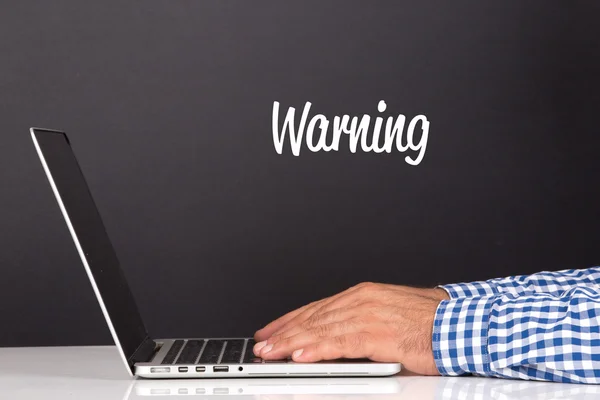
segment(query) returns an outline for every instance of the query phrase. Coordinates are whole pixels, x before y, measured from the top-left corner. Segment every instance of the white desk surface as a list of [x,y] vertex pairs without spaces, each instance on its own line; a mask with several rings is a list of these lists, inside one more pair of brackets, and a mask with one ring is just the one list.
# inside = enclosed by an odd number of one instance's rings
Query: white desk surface
[[0,348],[0,399],[54,399],[125,400],[183,398],[188,397],[203,398],[220,396],[229,399],[344,399],[349,398],[372,399],[415,399],[419,400],[460,399],[503,399],[600,399],[600,386],[516,381],[487,378],[463,377],[430,377],[412,376],[406,373],[386,378],[306,378],[270,379],[150,380],[129,378],[115,347],[109,346],[88,347],[24,348]]

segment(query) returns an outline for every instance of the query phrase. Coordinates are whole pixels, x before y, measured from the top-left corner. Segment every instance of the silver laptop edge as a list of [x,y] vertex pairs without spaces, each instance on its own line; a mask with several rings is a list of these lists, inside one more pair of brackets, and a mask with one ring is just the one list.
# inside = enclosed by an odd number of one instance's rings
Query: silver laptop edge
[[[63,200],[39,142],[36,133],[62,134],[68,145],[68,140],[64,132],[55,130],[40,128],[31,128],[30,133],[39,158],[84,267],[121,358],[124,363],[129,374],[150,378],[208,378],[235,377],[239,378],[256,377],[266,377],[353,376],[386,376],[395,374],[400,371],[401,365],[397,363],[351,362],[334,361],[309,364],[289,362],[273,362],[214,364],[162,364],[163,359],[176,339],[152,340],[148,336],[131,356],[128,356],[118,335],[89,263],[87,257]],[[132,363],[131,359],[135,356],[142,345],[155,347],[150,353],[142,353],[142,357],[148,357],[146,361],[137,361]],[[240,362],[244,356],[249,340],[245,338],[239,338],[235,340],[245,340]],[[210,338],[194,339],[180,339],[183,340],[215,340]],[[203,353],[204,346],[196,359],[197,362]],[[229,340],[221,338],[214,338],[218,340]],[[82,173],[81,178],[85,181]]]

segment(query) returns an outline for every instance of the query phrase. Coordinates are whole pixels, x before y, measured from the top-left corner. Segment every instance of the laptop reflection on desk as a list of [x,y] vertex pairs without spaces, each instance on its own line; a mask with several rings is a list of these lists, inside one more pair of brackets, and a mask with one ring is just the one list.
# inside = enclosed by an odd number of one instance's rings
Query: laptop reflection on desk
[[291,379],[261,378],[226,380],[151,380],[139,379],[135,381],[129,400],[134,400],[133,395],[140,397],[153,396],[242,395],[311,395],[315,394],[332,395],[361,395],[396,394],[400,392],[400,385],[397,378],[393,377],[385,378],[376,378],[362,377],[360,378],[295,378]]

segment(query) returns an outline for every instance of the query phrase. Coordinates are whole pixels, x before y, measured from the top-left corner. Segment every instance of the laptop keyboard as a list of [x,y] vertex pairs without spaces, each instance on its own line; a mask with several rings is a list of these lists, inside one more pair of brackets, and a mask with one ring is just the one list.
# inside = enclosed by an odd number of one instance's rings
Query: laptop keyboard
[[247,363],[264,362],[253,354],[253,348],[256,342],[252,339],[234,339],[226,340],[217,339],[213,340],[175,340],[164,358],[161,364],[230,364]]
[[177,364],[194,364],[199,356],[205,341],[197,340],[189,340],[186,344],[179,356],[177,360]]
[[208,364],[218,364],[218,363],[222,349],[225,344],[225,341],[215,340],[208,340],[199,360],[199,363]]
[[181,340],[176,340],[172,345],[162,362],[162,364],[173,364],[182,347],[185,341]]

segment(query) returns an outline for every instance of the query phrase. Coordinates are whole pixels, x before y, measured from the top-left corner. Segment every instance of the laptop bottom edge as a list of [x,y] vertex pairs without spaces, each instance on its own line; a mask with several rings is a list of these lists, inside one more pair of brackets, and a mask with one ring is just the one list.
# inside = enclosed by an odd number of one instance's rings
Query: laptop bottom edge
[[402,366],[398,363],[381,363],[359,360],[336,360],[327,362],[311,363],[296,363],[290,360],[272,361],[266,361],[255,357],[252,352],[254,341],[250,338],[211,338],[207,339],[169,339],[156,341],[161,346],[151,361],[136,363],[134,367],[135,376],[152,379],[202,378],[300,377],[335,377],[388,376],[398,373]]

